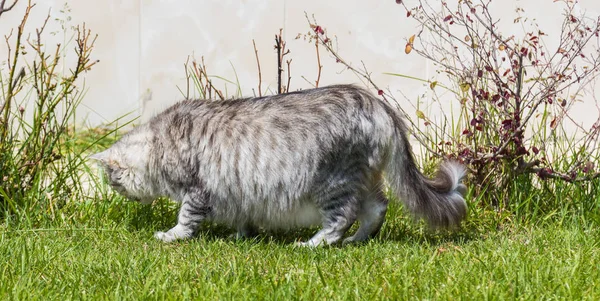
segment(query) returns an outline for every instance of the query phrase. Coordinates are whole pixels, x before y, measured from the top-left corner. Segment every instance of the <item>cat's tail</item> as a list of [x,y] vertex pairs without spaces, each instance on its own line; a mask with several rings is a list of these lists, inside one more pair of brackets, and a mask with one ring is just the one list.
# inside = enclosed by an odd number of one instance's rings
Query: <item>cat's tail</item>
[[386,177],[392,189],[415,216],[426,220],[430,226],[438,228],[457,226],[467,215],[467,204],[463,197],[467,189],[461,182],[466,172],[465,167],[458,162],[446,161],[440,165],[436,175],[432,178],[428,178],[421,173],[416,164],[410,148],[404,124],[397,114],[393,117],[396,126],[391,143],[389,158],[386,169]]

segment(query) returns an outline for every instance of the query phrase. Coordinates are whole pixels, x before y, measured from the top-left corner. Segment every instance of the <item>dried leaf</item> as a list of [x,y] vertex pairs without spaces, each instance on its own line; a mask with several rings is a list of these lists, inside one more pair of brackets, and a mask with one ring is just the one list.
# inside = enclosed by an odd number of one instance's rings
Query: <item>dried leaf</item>
[[414,43],[415,35],[414,34],[408,39],[408,43],[410,44],[413,44]]
[[437,81],[434,81],[430,83],[430,89],[432,89],[432,90],[436,87],[438,83]]
[[412,51],[412,45],[409,43],[407,43],[405,47],[405,53],[408,54]]

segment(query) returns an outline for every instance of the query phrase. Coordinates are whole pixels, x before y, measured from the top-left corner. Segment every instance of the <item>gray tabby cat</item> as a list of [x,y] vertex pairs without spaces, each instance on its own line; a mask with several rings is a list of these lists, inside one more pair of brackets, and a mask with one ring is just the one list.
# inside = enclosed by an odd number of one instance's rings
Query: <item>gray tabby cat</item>
[[338,85],[266,97],[220,101],[187,100],[176,104],[130,132],[107,150],[91,156],[102,163],[112,187],[120,193],[142,203],[148,203],[160,196],[166,196],[181,203],[177,225],[166,232],[157,232],[154,237],[166,242],[193,237],[203,221],[212,221],[236,228],[240,237],[251,235],[259,228],[267,229],[301,227],[320,224],[322,229],[302,245],[314,246],[339,242],[346,231],[358,220],[360,225],[356,233],[343,242],[363,241],[377,234],[384,222],[388,201],[383,191],[384,177],[410,211],[433,226],[442,227],[457,225],[466,215],[467,206],[463,196],[467,188],[460,182],[466,172],[462,165],[454,162],[443,162],[435,178],[430,179],[422,175],[414,161],[407,137],[407,130],[399,114],[388,104],[363,89],[350,85]]

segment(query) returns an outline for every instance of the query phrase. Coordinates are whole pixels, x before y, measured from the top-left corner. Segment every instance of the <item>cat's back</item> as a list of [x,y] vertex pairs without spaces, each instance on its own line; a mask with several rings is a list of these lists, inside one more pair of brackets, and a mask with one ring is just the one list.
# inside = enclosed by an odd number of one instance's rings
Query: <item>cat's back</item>
[[366,109],[371,106],[379,104],[379,100],[366,90],[353,85],[334,85],[320,88],[301,90],[288,93],[269,96],[221,100],[184,100],[172,106],[157,116],[162,117],[170,115],[185,115],[198,116],[209,115],[214,116],[221,115],[231,118],[257,115],[276,114],[301,114],[316,115],[325,111],[341,113],[357,108]]
[[179,145],[183,148],[191,144],[202,149],[209,148],[230,149],[234,146],[244,146],[248,149],[253,148],[286,150],[301,149],[308,151],[321,151],[339,144],[338,141],[365,141],[371,139],[376,128],[388,128],[381,125],[389,122],[389,117],[380,101],[364,89],[351,85],[337,85],[270,96],[217,101],[207,100],[184,100],[172,106],[151,120],[150,125],[159,140],[167,140],[166,145]]

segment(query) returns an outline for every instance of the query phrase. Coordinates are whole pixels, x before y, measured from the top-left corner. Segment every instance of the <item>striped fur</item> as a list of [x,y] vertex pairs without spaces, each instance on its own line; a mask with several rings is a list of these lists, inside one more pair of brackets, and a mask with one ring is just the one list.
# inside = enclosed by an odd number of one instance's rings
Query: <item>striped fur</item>
[[130,132],[106,151],[91,156],[103,163],[111,184],[116,190],[132,199],[147,203],[160,196],[166,196],[182,203],[177,225],[166,232],[157,232],[155,237],[166,242],[192,237],[202,222],[209,220],[236,228],[239,236],[251,235],[259,228],[268,229],[301,227],[319,224],[323,228],[304,245],[312,246],[337,243],[356,220],[361,224],[354,236],[346,238],[346,242],[363,241],[376,234],[384,222],[388,201],[381,189],[385,178],[410,211],[435,226],[455,226],[465,217],[467,208],[463,195],[466,187],[460,182],[466,171],[456,162],[444,162],[433,180],[423,176],[415,164],[407,137],[407,130],[397,111],[365,90],[351,85],[338,85],[267,97],[221,101],[186,100],[176,104]]

